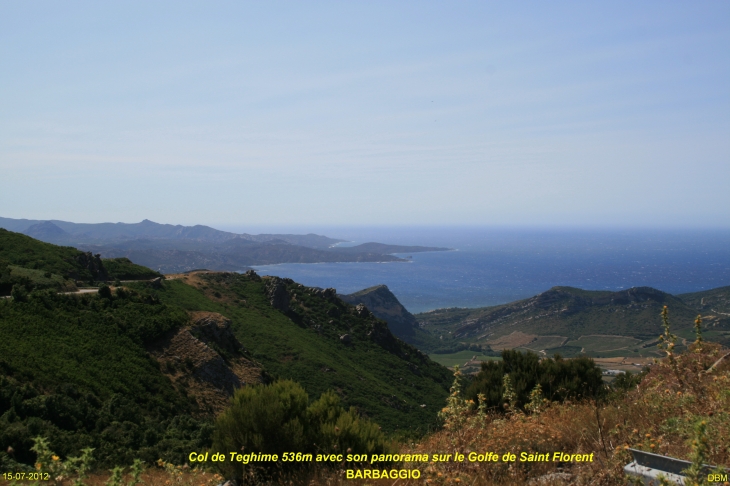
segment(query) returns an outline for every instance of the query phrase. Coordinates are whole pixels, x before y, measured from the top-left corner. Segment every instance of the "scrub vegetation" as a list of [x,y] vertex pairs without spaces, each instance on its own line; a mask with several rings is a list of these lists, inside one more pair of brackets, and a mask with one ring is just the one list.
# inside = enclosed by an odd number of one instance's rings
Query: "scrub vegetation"
[[[0,255],[12,278],[29,278],[36,285],[13,284],[13,298],[0,299],[0,471],[5,472],[48,472],[51,483],[96,485],[169,484],[218,484],[223,479],[237,478],[248,484],[378,484],[372,480],[346,480],[342,470],[370,467],[343,461],[248,464],[241,462],[191,463],[190,452],[340,454],[448,454],[478,452],[591,455],[593,462],[559,461],[383,463],[378,468],[420,469],[420,480],[401,479],[399,484],[519,484],[534,480],[541,484],[625,484],[622,467],[630,461],[629,446],[693,461],[687,476],[701,484],[700,464],[730,464],[730,356],[720,344],[708,342],[702,318],[682,325],[678,337],[670,326],[667,306],[654,318],[662,331],[652,338],[658,362],[640,374],[622,374],[606,385],[592,358],[541,357],[534,352],[504,349],[499,360],[485,361],[476,375],[465,375],[457,367],[453,373],[397,338],[365,306],[343,303],[332,289],[309,288],[287,279],[246,274],[195,272],[157,281],[121,282],[92,294],[61,294],[52,282],[67,283],[72,272],[101,268],[86,254],[0,234]],[[188,356],[175,361],[165,352],[176,343],[205,351],[207,362],[229,372],[246,361],[261,379],[231,390],[218,415],[201,406],[194,383],[207,368]],[[154,276],[153,272],[125,261],[103,268],[108,273]],[[39,260],[27,259],[8,243],[26,245]],[[625,341],[592,338],[606,350]],[[543,342],[570,347],[557,333]],[[226,342],[210,340],[210,333],[224,335]],[[512,336],[529,342],[529,335]]]

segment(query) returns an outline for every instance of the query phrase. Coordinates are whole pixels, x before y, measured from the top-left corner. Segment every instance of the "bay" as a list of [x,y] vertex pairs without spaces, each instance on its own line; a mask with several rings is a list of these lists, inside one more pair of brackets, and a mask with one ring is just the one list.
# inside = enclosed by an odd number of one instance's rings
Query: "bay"
[[501,304],[533,296],[554,286],[571,286],[589,290],[618,290],[632,287],[649,286],[674,294],[703,290],[730,285],[730,230],[590,229],[438,228],[320,228],[320,234],[348,240],[350,245],[372,241],[393,244],[449,247],[454,251],[400,254],[409,262],[363,263],[282,264],[254,267],[259,274],[287,277],[308,286],[333,287],[340,293],[350,293],[379,284],[386,284],[409,311],[416,313],[444,307],[477,307]]

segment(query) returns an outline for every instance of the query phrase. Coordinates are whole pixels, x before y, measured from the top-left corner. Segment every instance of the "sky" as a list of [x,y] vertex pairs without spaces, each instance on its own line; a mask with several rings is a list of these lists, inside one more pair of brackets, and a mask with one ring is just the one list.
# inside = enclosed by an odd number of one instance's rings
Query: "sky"
[[0,2],[0,217],[134,223],[144,219],[173,224],[208,224],[216,227],[401,225],[705,227],[730,228],[730,2],[432,2],[422,1],[274,2],[98,2]]

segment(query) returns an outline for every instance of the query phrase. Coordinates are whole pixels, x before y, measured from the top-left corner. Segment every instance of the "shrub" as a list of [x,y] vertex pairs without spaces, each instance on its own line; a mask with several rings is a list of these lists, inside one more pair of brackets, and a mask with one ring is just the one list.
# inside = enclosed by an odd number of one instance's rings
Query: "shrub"
[[11,291],[11,296],[14,301],[19,302],[25,302],[27,299],[27,292],[25,286],[18,284],[14,284]]
[[[530,393],[539,385],[542,393],[549,401],[562,401],[567,399],[596,398],[603,395],[604,389],[600,369],[590,358],[582,357],[571,359],[563,359],[558,356],[541,360],[536,354],[528,352],[524,353],[513,350],[503,350],[502,355],[503,361],[491,361],[482,363],[482,368],[466,391],[466,398],[474,400],[479,393],[484,394],[488,407],[502,410],[505,402],[509,400],[511,408],[522,408],[531,401]],[[504,390],[505,374],[510,384],[513,396],[505,397]]]
[[231,452],[276,454],[280,457],[278,462],[252,462],[246,465],[227,460],[219,466],[226,475],[238,479],[255,477],[260,471],[269,475],[278,470],[282,473],[311,466],[311,462],[282,462],[282,454],[287,452],[316,454],[343,453],[350,450],[354,453],[382,453],[390,448],[379,426],[358,416],[354,409],[346,411],[341,407],[339,397],[332,391],[327,392],[309,406],[307,393],[297,382],[285,380],[268,385],[254,385],[239,389],[231,400],[231,405],[216,420],[213,442],[213,450],[227,455]]

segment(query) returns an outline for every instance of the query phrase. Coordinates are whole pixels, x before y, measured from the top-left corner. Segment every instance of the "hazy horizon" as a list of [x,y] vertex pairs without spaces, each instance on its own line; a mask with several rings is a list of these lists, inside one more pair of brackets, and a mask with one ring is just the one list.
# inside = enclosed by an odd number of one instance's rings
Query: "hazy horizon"
[[184,225],[309,227],[379,225],[730,227],[730,3],[717,1],[694,4],[679,2],[546,3],[432,2],[223,2],[194,4],[164,1],[111,3],[38,1],[0,3],[0,60],[6,74],[0,78],[0,205],[4,217],[85,222],[149,220]]

